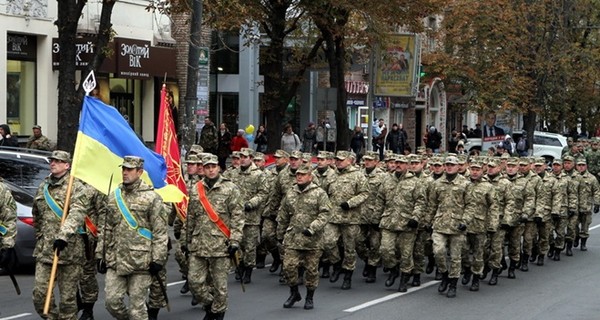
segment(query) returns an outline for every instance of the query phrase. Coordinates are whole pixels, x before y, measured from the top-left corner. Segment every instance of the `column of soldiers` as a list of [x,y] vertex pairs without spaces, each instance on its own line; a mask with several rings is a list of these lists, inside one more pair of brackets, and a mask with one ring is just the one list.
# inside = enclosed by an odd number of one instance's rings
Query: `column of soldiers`
[[[107,197],[74,178],[68,214],[64,224],[60,223],[69,177],[70,153],[58,150],[49,157],[51,174],[38,189],[32,208],[38,242],[34,253],[37,261],[33,300],[37,312],[42,316],[53,254],[59,254],[58,283],[58,307],[52,302],[48,318],[72,318],[82,309],[82,319],[93,319],[93,309],[97,296],[96,271],[106,275],[106,309],[117,319],[156,319],[160,308],[166,307],[165,285],[168,242],[167,227],[172,223],[176,240],[175,255],[185,282],[180,293],[192,292],[194,304],[202,304],[208,319],[223,319],[227,306],[227,274],[235,264],[239,281],[250,284],[253,268],[264,268],[267,254],[274,256],[270,272],[275,273],[283,265],[280,282],[290,286],[290,295],[283,306],[289,308],[302,299],[298,286],[304,283],[306,290],[304,309],[314,309],[314,294],[321,276],[335,282],[343,276],[342,290],[350,289],[358,257],[364,261],[363,277],[367,283],[374,283],[380,265],[388,276],[384,286],[391,287],[399,279],[398,292],[405,292],[412,276],[412,286],[420,286],[422,272],[431,273],[436,265],[441,281],[437,291],[455,298],[458,279],[472,291],[479,291],[479,282],[492,272],[488,285],[496,285],[503,270],[508,269],[508,278],[516,278],[515,270],[528,271],[530,261],[542,267],[545,255],[559,262],[561,253],[572,256],[574,247],[586,251],[592,212],[597,212],[600,201],[600,186],[594,172],[599,167],[598,142],[594,140],[591,152],[579,155],[568,152],[560,159],[554,159],[549,171],[543,158],[464,158],[454,155],[387,155],[381,164],[377,153],[367,152],[361,164],[355,163],[355,155],[349,151],[319,152],[315,169],[310,157],[298,152],[277,151],[275,168],[264,170],[265,156],[247,148],[233,154],[233,165],[221,174],[217,157],[194,147],[186,160],[189,203],[187,217],[176,217],[172,206],[165,205],[153,189],[140,179],[143,172],[143,158],[126,155],[122,164],[123,183]],[[0,188],[0,266],[7,267],[14,259],[14,202],[5,189]]]

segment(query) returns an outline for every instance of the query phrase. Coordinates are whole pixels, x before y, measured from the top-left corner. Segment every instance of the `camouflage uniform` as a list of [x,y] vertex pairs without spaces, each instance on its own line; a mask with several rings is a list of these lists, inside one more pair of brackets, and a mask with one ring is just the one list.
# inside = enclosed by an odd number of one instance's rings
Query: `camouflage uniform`
[[[229,240],[215,223],[211,221],[208,215],[200,202],[198,191],[196,187],[190,189],[189,194],[190,199],[188,208],[187,227],[185,238],[186,247],[189,251],[189,267],[188,280],[192,291],[200,303],[204,303],[207,312],[218,313],[224,313],[227,308],[227,281],[230,262],[228,251],[229,246],[239,246],[242,240],[244,221],[243,207],[239,188],[227,178],[220,176],[211,182],[206,178],[199,182],[204,185],[206,196],[212,207],[230,231]],[[218,164],[217,156],[203,157],[203,164]],[[207,282],[209,276],[211,281]]]
[[[597,148],[597,146],[599,142],[595,140],[593,141],[592,142],[592,149],[591,149],[585,153],[585,157],[587,161],[588,169],[589,172],[593,175],[597,177],[599,177],[600,173],[600,149]],[[594,147],[595,145],[596,147],[595,149]]]
[[[578,231],[577,232],[577,227],[579,216],[579,196],[580,182],[579,175],[576,169],[568,171],[565,170],[565,176],[568,182],[568,210],[566,222],[567,226],[565,237],[565,242],[567,251],[567,255],[571,255],[570,251]],[[574,161],[574,158],[563,157],[563,163],[567,161]]]
[[267,192],[266,198],[263,202],[261,208],[259,209],[261,213],[261,229],[260,231],[261,241],[257,247],[257,256],[266,256],[269,252],[273,252],[277,251],[276,226],[276,212],[273,216],[270,212],[269,206],[271,194],[274,186],[275,181],[278,177],[279,172],[287,167],[286,165],[280,167],[276,167],[269,170],[264,170],[264,185],[262,186]]
[[[593,206],[599,204],[600,204],[600,186],[597,179],[589,171],[585,171],[578,176],[580,186],[578,195],[579,201],[579,220],[577,226],[579,227],[579,231],[578,235],[582,242],[582,248],[584,247],[588,237],[589,237],[589,228],[592,218]],[[576,164],[586,163],[584,158],[576,159]]]
[[[145,300],[152,281],[149,267],[154,263],[164,267],[167,259],[167,246],[168,240],[166,219],[162,199],[150,186],[140,179],[127,185],[121,184],[108,198],[104,214],[106,218],[105,224],[98,238],[96,253],[97,259],[104,259],[107,267],[105,291],[106,297],[106,308],[112,316],[118,319],[148,319]],[[143,168],[143,159],[132,156],[126,156],[122,165],[125,168]],[[129,212],[131,217],[137,221],[137,227],[132,227],[126,220],[118,201],[122,202]],[[125,304],[124,298],[127,293],[129,297],[129,310]],[[150,235],[143,231],[149,231]],[[121,198],[117,197],[120,192]]]
[[[575,205],[576,207],[577,195],[569,194],[569,179],[564,171],[557,174],[551,174],[556,180],[555,184],[557,191],[561,193],[560,201],[558,197],[553,198],[553,207],[557,207],[556,211],[552,213],[552,220],[550,223],[549,239],[551,248],[552,246],[555,250],[555,255],[557,255],[565,248],[565,233],[567,222],[569,207]],[[554,162],[562,163],[561,159],[555,159]],[[553,230],[556,236],[552,235]],[[570,203],[575,200],[575,204]]]
[[[507,231],[511,230],[511,226],[507,222],[507,218],[511,214],[510,210],[514,210],[515,206],[514,203],[516,194],[511,193],[511,182],[506,176],[500,173],[493,177],[488,175],[487,179],[493,186],[499,211],[498,214],[498,227],[495,233],[492,233],[489,237],[489,254],[487,260],[487,267],[492,270],[495,274],[497,276],[504,258],[503,248]],[[496,166],[500,165],[497,160],[493,160],[493,163],[488,163],[488,165]],[[512,160],[516,165],[519,161]]]
[[9,189],[5,185],[0,177],[0,267],[11,268],[15,262],[14,249],[16,233],[17,232],[16,225],[17,218],[16,209],[16,203]]
[[[549,242],[551,227],[551,221],[552,215],[558,215],[560,211],[563,199],[563,195],[558,188],[555,177],[553,177],[551,173],[544,172],[539,175],[542,179],[539,185],[536,200],[536,209],[534,217],[538,219],[534,226],[537,228],[539,252],[538,261],[538,265],[543,264],[543,257],[548,253],[549,247]],[[542,159],[538,161],[543,161],[543,157]]]
[[[526,175],[524,173],[523,178],[527,180],[526,189],[528,193],[526,194],[533,199],[534,206],[528,209],[524,208],[523,209],[521,217],[525,221],[522,235],[523,239],[522,248],[523,255],[522,259],[525,264],[526,269],[526,261],[531,256],[535,238],[537,237],[537,226],[533,219],[536,215],[536,209],[538,206],[538,199],[540,200],[540,204],[545,206],[545,202],[542,204],[544,197],[540,195],[540,187],[542,183],[542,178],[532,171],[528,171]],[[521,271],[527,271],[523,269],[523,262]]]
[[[83,233],[84,218],[88,208],[86,206],[88,202],[84,186],[77,178],[73,182],[68,214],[61,227],[61,220],[50,207],[44,196],[46,188],[49,195],[58,206],[62,212],[70,176],[68,172],[58,179],[50,175],[40,185],[35,196],[32,211],[37,242],[33,255],[36,259],[35,282],[33,292],[33,302],[38,315],[43,316],[43,310],[46,297],[54,254],[53,243],[59,239],[67,242],[67,247],[60,252],[56,279],[60,294],[60,301],[57,310],[52,296],[48,318],[53,319],[75,319],[78,309],[76,300],[77,286],[81,277],[84,254],[84,243],[80,233]],[[49,158],[65,162],[70,162],[70,155],[64,151],[54,151]]]
[[33,134],[32,136],[30,136],[26,144],[26,148],[31,149],[35,149],[39,150],[50,151],[52,148],[49,140],[46,136],[42,135],[36,138]]

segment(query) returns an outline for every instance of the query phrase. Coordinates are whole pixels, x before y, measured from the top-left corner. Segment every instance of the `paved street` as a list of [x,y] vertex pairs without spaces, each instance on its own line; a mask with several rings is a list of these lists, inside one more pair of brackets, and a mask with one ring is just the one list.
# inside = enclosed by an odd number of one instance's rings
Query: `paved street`
[[[600,294],[600,226],[594,222],[587,253],[576,249],[573,257],[562,256],[561,262],[547,261],[544,267],[532,265],[527,273],[517,271],[517,280],[506,279],[506,270],[499,279],[499,285],[492,287],[487,285],[487,281],[482,282],[479,293],[469,292],[467,287],[459,285],[457,298],[449,299],[437,293],[437,282],[433,280],[433,275],[424,275],[422,287],[411,288],[408,293],[400,294],[396,292],[397,285],[389,289],[383,285],[385,278],[380,268],[376,284],[366,284],[360,275],[361,269],[355,273],[352,290],[340,291],[341,280],[334,284],[324,280],[315,294],[315,310],[307,311],[302,308],[304,301],[299,302],[294,309],[283,309],[282,305],[288,295],[288,287],[278,284],[278,276],[269,273],[267,269],[255,270],[252,283],[246,286],[246,292],[242,294],[240,284],[230,276],[230,306],[225,319],[428,319],[538,319],[542,320],[561,319],[600,319],[600,305],[597,301]],[[9,278],[5,276],[0,276],[0,320],[17,319],[39,319],[33,308],[31,297],[33,275],[17,275],[23,293],[20,297],[16,295]],[[182,284],[175,262],[171,258],[168,289],[172,311],[160,310],[159,319],[197,319],[205,315],[199,307],[190,307],[190,295],[182,295],[178,292]],[[96,319],[111,319],[103,305],[103,291],[95,309]],[[301,292],[304,297],[305,291],[302,287]],[[100,280],[103,289],[103,276]]]

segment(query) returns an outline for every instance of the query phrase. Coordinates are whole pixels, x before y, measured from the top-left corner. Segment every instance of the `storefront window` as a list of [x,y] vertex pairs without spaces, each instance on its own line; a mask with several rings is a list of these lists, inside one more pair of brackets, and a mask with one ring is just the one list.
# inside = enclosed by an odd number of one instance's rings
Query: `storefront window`
[[35,124],[36,96],[36,90],[35,86],[36,82],[36,62],[30,61],[8,60],[7,67],[7,106],[6,113],[7,122],[13,135],[30,135],[29,129]]

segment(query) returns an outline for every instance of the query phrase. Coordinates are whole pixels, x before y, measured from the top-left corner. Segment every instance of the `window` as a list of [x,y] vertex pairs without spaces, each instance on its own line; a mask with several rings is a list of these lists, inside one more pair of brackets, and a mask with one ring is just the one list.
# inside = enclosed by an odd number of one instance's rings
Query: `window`
[[557,138],[551,137],[542,136],[538,135],[534,135],[534,144],[538,144],[542,145],[553,146],[562,147],[561,143],[560,142]]
[[35,113],[36,101],[35,96],[36,70],[36,66],[35,62],[31,61],[7,60],[7,86],[6,90],[7,94],[7,106],[6,113],[7,123],[14,135],[30,135],[30,129],[35,123]]

